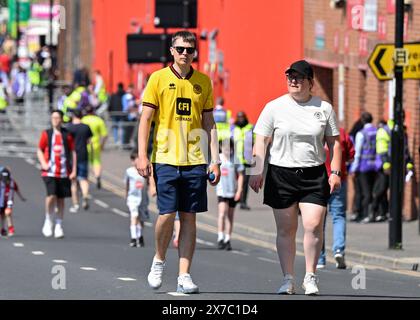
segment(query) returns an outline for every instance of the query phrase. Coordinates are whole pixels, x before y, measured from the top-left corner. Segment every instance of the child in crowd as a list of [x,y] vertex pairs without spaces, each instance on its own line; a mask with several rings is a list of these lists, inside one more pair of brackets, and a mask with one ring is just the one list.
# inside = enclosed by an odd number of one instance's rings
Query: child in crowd
[[[15,230],[12,217],[14,200],[14,193],[16,192],[22,201],[27,201],[21,194],[15,181],[11,176],[10,170],[7,168],[0,168],[0,206],[1,228],[1,236],[12,236],[15,234]],[[8,229],[6,229],[5,221],[7,220]]]
[[221,174],[221,178],[219,183],[216,188],[218,199],[218,237],[217,241],[219,250],[225,249],[229,251],[232,250],[230,241],[232,233],[233,227],[234,212],[236,205],[240,200],[242,192],[245,168],[242,164],[236,164],[234,160],[233,141],[231,139],[220,141],[221,152],[220,156],[221,164],[220,168]]
[[129,207],[131,221],[130,226],[130,232],[131,238],[130,247],[144,247],[144,239],[143,235],[144,221],[149,219],[148,206],[149,202],[147,190],[149,185],[149,189],[152,196],[156,196],[156,189],[153,178],[146,179],[138,174],[138,172],[135,166],[138,156],[137,152],[133,152],[130,156],[133,165],[127,169],[125,174],[127,206]]

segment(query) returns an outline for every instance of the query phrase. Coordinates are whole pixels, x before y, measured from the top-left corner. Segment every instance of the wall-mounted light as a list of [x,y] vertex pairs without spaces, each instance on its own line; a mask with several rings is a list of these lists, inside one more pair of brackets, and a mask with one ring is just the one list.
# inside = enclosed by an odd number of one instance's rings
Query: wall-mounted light
[[410,11],[412,10],[413,2],[412,0],[404,0],[404,11]]
[[333,9],[339,8],[343,8],[345,5],[346,1],[344,0],[330,0],[330,7]]
[[217,29],[213,29],[209,34],[209,39],[214,40],[215,40],[218,34],[219,30],[216,28]]

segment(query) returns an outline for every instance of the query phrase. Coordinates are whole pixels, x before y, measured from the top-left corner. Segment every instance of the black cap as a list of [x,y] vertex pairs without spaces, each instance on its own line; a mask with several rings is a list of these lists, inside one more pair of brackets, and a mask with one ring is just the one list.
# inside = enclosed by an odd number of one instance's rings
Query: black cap
[[306,61],[304,60],[300,60],[295,62],[286,70],[286,74],[291,73],[289,72],[294,71],[308,78],[314,79],[314,74],[312,66]]

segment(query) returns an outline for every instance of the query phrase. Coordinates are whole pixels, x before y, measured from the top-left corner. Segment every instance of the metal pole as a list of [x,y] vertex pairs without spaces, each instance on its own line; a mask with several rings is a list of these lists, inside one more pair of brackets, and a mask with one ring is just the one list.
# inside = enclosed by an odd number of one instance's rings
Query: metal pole
[[51,67],[48,82],[48,94],[49,108],[51,112],[53,110],[54,96],[54,74],[55,72],[53,62],[53,4],[54,0],[50,0],[49,3],[50,8],[49,21],[49,45],[52,64]]
[[20,21],[20,4],[19,0],[15,0],[16,2],[16,7],[15,5],[16,11],[16,46],[17,56],[18,56],[20,41],[20,27],[19,29]]
[[[394,125],[391,136],[391,171],[390,188],[391,190],[390,205],[389,238],[389,249],[402,249],[402,209],[404,180],[404,155],[403,157],[404,143],[403,114],[403,65],[395,64],[395,87],[394,120]],[[403,48],[404,9],[404,0],[396,0],[396,17],[395,40],[395,49]]]

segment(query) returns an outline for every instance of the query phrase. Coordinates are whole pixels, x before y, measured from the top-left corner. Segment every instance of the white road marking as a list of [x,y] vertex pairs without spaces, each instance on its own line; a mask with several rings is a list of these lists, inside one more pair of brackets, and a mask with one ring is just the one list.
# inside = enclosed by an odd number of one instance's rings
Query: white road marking
[[32,251],[32,254],[35,255],[44,255],[45,253],[41,251]]
[[241,255],[244,256],[249,256],[249,254],[247,253],[235,250],[230,251],[235,254]]
[[144,225],[148,227],[153,227],[153,223],[148,222],[144,222]]
[[112,210],[114,213],[123,217],[127,217],[125,218],[129,217],[129,214],[120,210],[116,208],[113,208]]
[[190,295],[182,293],[176,292],[168,292],[167,294],[172,296],[179,297],[186,297],[190,296]]
[[58,260],[52,260],[52,262],[60,264],[65,264],[68,262],[66,260],[62,260],[56,259]]
[[211,242],[205,241],[201,239],[197,238],[196,241],[198,244],[201,244],[209,246],[215,246],[215,244]]
[[279,263],[278,261],[262,257],[258,257],[259,260],[273,263],[277,263],[275,264]]
[[116,278],[119,280],[128,282],[131,281],[137,281],[136,279],[127,277],[119,277],[121,278]]
[[33,165],[35,164],[35,161],[31,158],[26,158],[25,160],[28,164]]
[[101,207],[107,209],[109,208],[109,205],[106,203],[100,200],[96,199],[94,200],[95,204],[96,204]]
[[97,269],[92,267],[80,267],[81,270],[88,271],[97,271]]
[[24,247],[24,244],[22,243],[13,243],[13,246],[19,248]]

